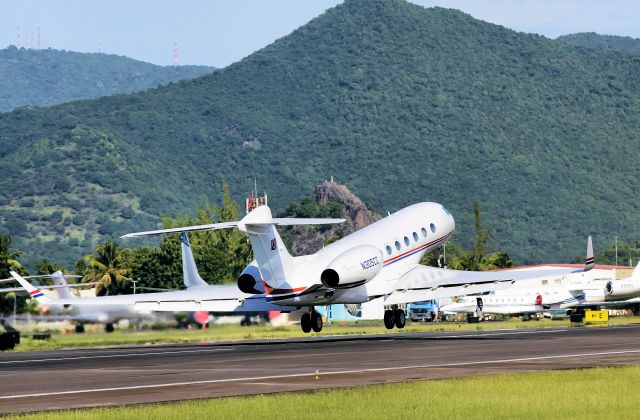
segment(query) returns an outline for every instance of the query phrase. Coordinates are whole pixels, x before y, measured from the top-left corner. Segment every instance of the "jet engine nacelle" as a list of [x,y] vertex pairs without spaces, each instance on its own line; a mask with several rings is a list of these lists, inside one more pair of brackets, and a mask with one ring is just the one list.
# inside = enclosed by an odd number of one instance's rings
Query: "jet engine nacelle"
[[321,274],[320,278],[321,282],[325,287],[334,288],[346,288],[353,287],[364,284],[374,278],[381,270],[383,266],[383,256],[381,251],[376,247],[369,245],[361,245],[350,249],[333,260]]
[[261,274],[256,261],[254,260],[243,270],[237,281],[238,288],[243,292],[249,294],[257,294],[264,293],[264,287]]
[[604,288],[604,294],[611,298],[628,297],[637,295],[640,291],[640,286],[633,281],[623,280],[619,281],[608,281]]

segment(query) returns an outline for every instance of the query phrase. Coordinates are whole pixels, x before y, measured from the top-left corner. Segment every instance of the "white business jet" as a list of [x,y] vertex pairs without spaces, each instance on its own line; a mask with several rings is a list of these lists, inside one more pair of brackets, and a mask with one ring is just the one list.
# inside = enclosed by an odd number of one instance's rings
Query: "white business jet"
[[[540,276],[542,272],[467,272],[423,266],[418,263],[423,255],[444,244],[455,231],[454,219],[444,206],[436,203],[426,202],[412,205],[399,211],[323,248],[314,254],[296,257],[290,256],[275,226],[341,223],[345,219],[320,219],[274,218],[268,205],[257,207],[239,221],[157,230],[127,234],[123,238],[183,232],[236,228],[248,234],[256,259],[240,275],[237,286],[211,286],[198,291],[185,291],[104,297],[91,299],[110,299],[111,304],[127,302],[138,307],[148,307],[154,310],[189,311],[249,312],[253,309],[288,311],[305,307],[310,309],[302,316],[301,325],[303,332],[322,331],[322,317],[314,310],[315,306],[335,304],[358,304],[383,296],[389,308],[384,315],[384,324],[388,329],[405,327],[405,313],[398,305],[419,301],[484,292],[509,287],[514,281]],[[549,274],[562,274],[568,270],[549,270]],[[19,275],[11,273],[19,281]]]
[[[584,267],[564,275],[560,282],[563,286],[551,284],[531,285],[526,280],[507,289],[494,291],[481,295],[459,297],[455,301],[440,308],[443,312],[451,314],[492,314],[516,316],[521,315],[525,319],[529,319],[531,315],[540,314],[546,311],[557,311],[572,308],[584,301],[585,294],[584,287],[596,287],[587,273],[595,267],[595,260],[591,235],[587,242],[587,253]],[[511,271],[524,271],[531,270],[531,268],[518,268]],[[544,277],[543,273],[538,277]]]

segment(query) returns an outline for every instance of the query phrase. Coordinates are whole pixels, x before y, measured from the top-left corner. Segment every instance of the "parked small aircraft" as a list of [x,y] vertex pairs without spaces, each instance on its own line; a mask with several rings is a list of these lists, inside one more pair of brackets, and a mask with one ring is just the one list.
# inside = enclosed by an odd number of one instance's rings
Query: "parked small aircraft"
[[[533,286],[524,281],[507,289],[494,291],[483,295],[462,296],[451,303],[440,307],[441,311],[452,314],[490,314],[522,316],[527,320],[533,315],[542,313],[546,311],[554,311],[567,309],[575,306],[584,301],[584,288],[589,286],[590,279],[586,274],[595,267],[595,260],[591,235],[587,242],[587,253],[584,268],[564,275],[567,281],[561,282],[565,285],[550,284]],[[531,269],[525,268],[516,270],[523,271]],[[538,274],[539,277],[544,277],[544,274]]]

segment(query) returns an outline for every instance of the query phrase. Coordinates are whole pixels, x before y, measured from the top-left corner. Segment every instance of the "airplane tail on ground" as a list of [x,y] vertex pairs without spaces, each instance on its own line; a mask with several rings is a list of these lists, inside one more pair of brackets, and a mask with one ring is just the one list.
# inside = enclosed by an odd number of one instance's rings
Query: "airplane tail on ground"
[[588,237],[587,252],[584,271],[588,271],[594,268],[595,266],[595,259],[592,242],[592,237],[590,234]]
[[264,205],[256,208],[250,212],[240,221],[227,222],[212,224],[165,229],[127,234],[121,237],[124,238],[182,232],[236,228],[248,234],[260,271],[267,286],[272,289],[277,289],[289,279],[294,267],[294,260],[286,248],[280,236],[277,231],[276,226],[329,224],[342,223],[346,219],[300,218],[273,218],[269,207]]
[[61,271],[57,271],[51,275],[55,286],[60,286],[57,291],[59,298],[65,299],[76,298],[71,292],[69,287],[65,287],[67,283],[63,274]]
[[182,253],[183,273],[183,280],[186,288],[206,287],[209,285],[200,276],[193,255],[187,232],[183,232],[180,237]]
[[50,303],[52,300],[48,297],[40,290],[36,288],[32,285],[26,280],[17,273],[11,270],[10,273],[21,285],[28,292],[31,297],[35,299],[40,303]]
[[631,279],[635,281],[639,281],[640,283],[640,260],[637,265],[634,269],[631,275]]

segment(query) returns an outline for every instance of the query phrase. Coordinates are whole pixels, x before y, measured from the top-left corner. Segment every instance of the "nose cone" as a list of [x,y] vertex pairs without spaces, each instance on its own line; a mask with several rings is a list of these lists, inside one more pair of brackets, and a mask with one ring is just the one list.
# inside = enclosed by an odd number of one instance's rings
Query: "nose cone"
[[444,214],[445,223],[447,228],[447,231],[452,232],[455,230],[455,221],[452,215],[446,208],[446,207],[442,206],[442,210]]
[[455,221],[452,215],[448,215],[449,221],[450,230],[451,232],[455,231]]

